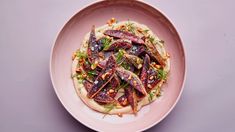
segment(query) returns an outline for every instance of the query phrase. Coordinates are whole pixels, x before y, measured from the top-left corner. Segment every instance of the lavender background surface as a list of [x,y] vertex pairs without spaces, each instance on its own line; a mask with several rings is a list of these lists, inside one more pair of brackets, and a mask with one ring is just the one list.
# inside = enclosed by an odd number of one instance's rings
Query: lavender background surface
[[[58,33],[66,22],[81,8],[93,1],[89,0],[0,0],[0,106],[0,132],[7,132],[65,132],[92,131],[78,122],[65,110],[57,98],[54,91],[50,80],[49,71],[49,62],[50,50]],[[162,11],[169,17],[182,37],[187,55],[187,77],[184,91],[178,103],[173,111],[161,122],[148,131],[169,132],[185,132],[211,131],[218,132],[222,131],[231,132],[235,132],[235,57],[235,2],[231,0],[145,0]]]

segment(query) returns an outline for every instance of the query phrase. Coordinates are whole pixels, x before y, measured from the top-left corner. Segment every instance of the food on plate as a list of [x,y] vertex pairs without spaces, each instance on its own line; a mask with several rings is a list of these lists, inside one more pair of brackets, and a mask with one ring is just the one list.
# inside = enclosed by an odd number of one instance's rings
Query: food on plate
[[115,115],[130,114],[132,113],[136,115],[141,108],[146,105],[151,103],[162,95],[162,85],[166,82],[170,68],[170,57],[165,48],[165,43],[152,32],[151,29],[144,25],[134,21],[125,21],[119,22],[112,18],[106,25],[99,27],[91,26],[91,31],[85,35],[80,48],[73,54],[72,71],[72,77],[77,94],[88,107],[102,113]]

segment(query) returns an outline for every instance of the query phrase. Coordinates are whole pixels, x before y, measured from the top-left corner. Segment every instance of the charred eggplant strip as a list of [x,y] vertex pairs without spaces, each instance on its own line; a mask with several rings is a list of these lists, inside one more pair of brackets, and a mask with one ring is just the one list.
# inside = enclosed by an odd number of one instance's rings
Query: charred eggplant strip
[[137,56],[128,54],[127,53],[123,55],[131,62],[129,63],[131,63],[138,69],[140,69],[142,67],[143,61],[142,59]]
[[116,74],[115,74],[113,78],[112,79],[109,84],[110,84],[108,91],[109,96],[113,98],[115,97],[118,91],[118,89],[117,89],[120,85],[120,81]]
[[98,58],[98,51],[99,53],[98,45],[96,41],[95,30],[95,26],[93,25],[91,30],[89,39],[88,44],[88,50],[87,48],[88,58],[89,62],[92,64],[96,63],[96,62]]
[[128,52],[130,54],[138,56],[141,54],[146,51],[146,47],[142,45],[133,45]]
[[154,69],[151,67],[150,67],[147,73],[148,73],[147,88],[147,92],[148,92],[157,85],[160,80],[159,78],[158,80],[157,74],[158,76],[158,72]]
[[116,63],[115,59],[113,55],[111,55],[108,60],[105,67],[99,74],[96,79],[95,78],[94,84],[90,91],[89,91],[87,96],[90,98],[93,98],[101,89],[102,91],[102,89],[113,77],[116,70]]
[[140,75],[140,79],[142,82],[145,88],[147,89],[147,85],[148,75],[147,71],[149,70],[150,64],[150,58],[147,53],[146,55],[145,53],[145,56],[142,70]]
[[135,43],[140,44],[144,44],[144,41],[139,37],[129,32],[127,32],[119,30],[106,30],[104,33],[104,34],[115,38],[128,39]]
[[127,100],[131,106],[132,109],[134,114],[138,113],[137,112],[137,97],[135,92],[132,86],[131,86],[128,88],[123,89],[125,90],[125,95],[127,98]]
[[101,104],[110,103],[114,102],[114,97],[116,96],[117,92],[117,88],[119,87],[120,83],[119,79],[116,74],[115,76],[114,74],[114,76],[109,83],[109,84],[104,87],[94,98],[95,101]]
[[87,92],[89,92],[91,89],[93,85],[92,83],[87,80],[84,80],[83,84]]
[[121,96],[120,96],[117,101],[118,101],[119,104],[124,107],[128,105],[130,103],[128,103],[126,95],[125,94]]
[[153,57],[160,63],[161,66],[162,64],[163,68],[166,64],[164,59],[159,52],[155,46],[151,43],[152,44],[146,44],[146,45],[148,48],[147,52],[152,55],[149,55]]
[[107,51],[117,51],[119,49],[127,49],[131,48],[132,45],[130,41],[126,39],[119,39],[115,41],[109,46],[110,47],[104,50]]
[[100,91],[94,98],[95,101],[102,104],[111,103],[115,101],[114,98],[110,97],[107,93],[106,91]]
[[117,67],[116,70],[117,75],[123,80],[124,80],[130,84],[132,86],[138,91],[142,94],[145,95],[147,94],[144,86],[138,76],[132,72],[124,69],[125,68]]

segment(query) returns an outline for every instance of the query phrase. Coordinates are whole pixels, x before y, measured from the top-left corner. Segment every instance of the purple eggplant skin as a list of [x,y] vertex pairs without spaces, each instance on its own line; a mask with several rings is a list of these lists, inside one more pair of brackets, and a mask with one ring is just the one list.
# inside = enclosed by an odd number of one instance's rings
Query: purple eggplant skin
[[149,58],[148,54],[145,54],[143,66],[142,71],[141,69],[140,79],[142,82],[145,88],[146,89],[147,89],[147,85],[148,75],[147,71],[149,70],[150,64],[150,56]]
[[123,39],[119,39],[115,41],[109,46],[109,48],[104,51],[116,51],[120,49],[130,49],[132,46],[131,42],[127,41],[129,40]]
[[148,75],[147,86],[147,92],[148,92],[158,84],[159,81],[160,83],[160,79],[158,79],[157,74],[158,74],[157,71],[150,67],[148,71],[147,70]]
[[96,41],[96,42],[98,45],[98,50],[99,52],[102,51],[103,47],[102,49],[103,45],[102,40],[104,38],[101,38]]
[[143,45],[133,45],[128,51],[129,54],[133,55],[138,56],[145,52],[146,51],[146,47]]
[[127,82],[132,86],[138,91],[145,96],[146,94],[147,96],[147,93],[144,86],[138,76],[136,75],[132,72],[123,68],[119,67],[117,67],[116,70],[117,75],[123,80]]
[[135,43],[140,44],[144,44],[144,41],[139,37],[129,32],[118,30],[106,30],[104,33],[104,34],[115,38],[126,39],[130,40]]
[[156,59],[158,63],[163,67],[166,65],[165,59],[163,58],[155,46],[156,45],[154,45],[151,43],[152,44],[146,43],[147,48],[148,47],[146,51],[150,56],[150,57],[155,59],[155,61]]
[[130,103],[128,103],[126,95],[125,94],[121,96],[117,99],[117,100],[120,105],[124,107],[128,105]]
[[100,104],[104,104],[111,103],[115,101],[115,99],[114,99],[118,91],[117,90],[118,86],[119,88],[120,83],[119,79],[116,74],[115,76],[114,74],[114,76],[108,84],[97,94],[94,98],[95,101]]
[[95,95],[94,100],[95,101],[98,103],[102,104],[111,103],[115,101],[115,99],[113,98],[108,94],[106,89],[103,90],[99,92],[99,93]]
[[138,105],[137,101],[137,97],[135,93],[134,88],[131,86],[128,87],[124,89],[125,91],[125,95],[127,98],[128,103],[130,104],[134,114],[138,113],[137,112],[137,103]]
[[128,54],[124,54],[125,58],[138,69],[140,69],[142,66],[143,60],[137,56]]
[[90,35],[88,42],[87,55],[88,53],[88,59],[91,64],[95,63],[96,60],[98,60],[98,54],[99,50],[98,47],[97,49],[98,45],[96,41],[95,30],[95,26],[93,25],[91,30]]
[[83,84],[87,92],[89,92],[91,89],[93,85],[94,84],[85,79],[83,82]]
[[111,55],[108,60],[105,67],[99,74],[96,79],[95,78],[94,84],[90,91],[89,91],[87,95],[89,97],[87,98],[92,98],[101,90],[102,90],[103,87],[112,79],[115,74],[114,74],[116,70],[117,65],[116,63],[116,59],[115,61],[114,55]]

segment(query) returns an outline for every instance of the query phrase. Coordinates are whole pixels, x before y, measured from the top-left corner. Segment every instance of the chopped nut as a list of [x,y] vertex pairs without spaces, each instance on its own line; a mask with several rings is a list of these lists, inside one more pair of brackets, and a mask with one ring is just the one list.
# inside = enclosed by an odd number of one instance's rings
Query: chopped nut
[[111,73],[107,72],[105,73],[101,76],[104,81],[105,79],[105,77]]
[[98,63],[97,59],[94,64],[93,62],[92,66],[91,64],[91,69],[93,70],[97,67]]
[[86,78],[87,76],[84,72],[82,75],[83,78]]
[[124,106],[127,105],[127,99],[125,97],[122,103]]
[[152,88],[152,87],[149,83],[147,86],[148,88]]
[[154,77],[155,76],[150,76],[149,80],[150,79],[151,81]]
[[74,60],[76,57],[76,52],[74,52],[72,56],[72,60]]
[[139,70],[142,66],[142,64],[139,64],[138,67]]
[[115,92],[114,91],[113,89],[109,89],[109,93],[111,94]]
[[111,18],[111,19],[107,21],[107,24],[110,26],[117,21],[116,20],[115,18]]
[[120,113],[116,114],[120,117],[122,117],[124,115]]
[[111,23],[117,22],[116,21],[116,19],[115,18],[111,18]]
[[135,87],[137,83],[137,82],[134,80],[133,83]]
[[159,68],[160,70],[161,66],[156,64],[155,66],[158,70]]
[[168,58],[170,58],[170,55],[167,51],[166,56]]
[[128,78],[128,80],[131,80],[132,78],[131,74]]
[[80,73],[82,70],[80,67],[77,67],[76,70],[76,72]]

